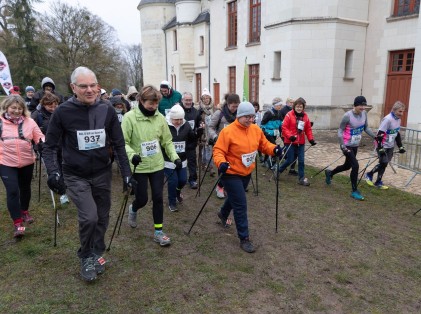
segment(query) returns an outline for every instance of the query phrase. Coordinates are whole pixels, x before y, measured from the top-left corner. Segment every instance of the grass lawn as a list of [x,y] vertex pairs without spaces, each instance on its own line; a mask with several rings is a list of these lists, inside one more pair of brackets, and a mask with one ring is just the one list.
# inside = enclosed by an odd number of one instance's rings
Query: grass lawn
[[[172,246],[163,249],[153,242],[153,228],[151,203],[138,212],[138,228],[132,229],[127,224],[127,209],[119,237],[115,237],[110,251],[103,255],[108,261],[106,272],[94,282],[87,284],[80,279],[79,264],[76,254],[78,247],[77,212],[72,204],[58,210],[62,227],[58,227],[57,246],[53,246],[53,210],[45,176],[42,177],[41,199],[38,203],[38,179],[33,180],[32,213],[36,221],[28,227],[25,237],[19,241],[13,240],[11,219],[7,210],[4,186],[0,185],[0,313],[421,313],[421,213],[413,215],[421,206],[421,197],[394,189],[385,191],[369,188],[363,181],[360,189],[367,200],[361,202],[350,199],[350,184],[346,176],[336,175],[331,186],[326,186],[323,175],[315,176],[310,187],[297,186],[295,177],[283,174],[279,183],[278,232],[275,232],[276,202],[276,186],[264,173],[266,169],[258,166],[258,196],[254,195],[251,184],[248,193],[249,222],[251,237],[258,250],[253,255],[240,250],[234,224],[226,230],[219,223],[215,212],[222,204],[214,192],[189,236],[185,236],[216,180],[206,176],[200,197],[195,198],[195,191],[185,187],[184,192],[185,200],[178,213],[169,212],[165,197],[164,229],[172,239]],[[107,246],[111,235],[122,199],[121,180],[114,168],[114,188],[110,224],[107,234]],[[319,170],[306,167],[308,178]]]

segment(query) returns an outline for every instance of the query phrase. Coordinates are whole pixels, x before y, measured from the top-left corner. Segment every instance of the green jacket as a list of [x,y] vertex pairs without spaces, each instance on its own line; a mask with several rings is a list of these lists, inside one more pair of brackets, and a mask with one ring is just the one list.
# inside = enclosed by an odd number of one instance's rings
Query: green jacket
[[177,91],[172,89],[169,95],[170,96],[165,97],[163,96],[159,103],[158,109],[161,114],[165,116],[164,117],[166,116],[165,109],[169,110],[170,109],[176,104],[178,103],[181,104],[182,95]]
[[[135,108],[125,114],[121,126],[123,131],[126,152],[130,162],[135,154],[139,154],[143,160],[136,168],[136,173],[149,173],[158,171],[164,169],[164,159],[162,153],[162,149],[164,149],[167,156],[173,161],[179,158],[176,152],[172,140],[172,136],[165,118],[157,110],[154,116],[147,117],[137,108]],[[148,156],[151,151],[157,150],[155,154]],[[157,146],[153,147],[153,141],[156,141]],[[146,145],[147,142],[152,142],[151,145]],[[133,172],[134,166],[130,164]]]

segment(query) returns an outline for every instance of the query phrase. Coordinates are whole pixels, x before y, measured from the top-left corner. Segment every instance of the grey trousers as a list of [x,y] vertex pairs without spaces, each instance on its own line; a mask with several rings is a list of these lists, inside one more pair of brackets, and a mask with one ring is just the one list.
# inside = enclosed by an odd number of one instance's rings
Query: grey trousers
[[89,257],[93,253],[98,255],[102,255],[106,248],[105,241],[105,235],[109,222],[109,215],[111,204],[111,168],[103,171],[89,178],[84,178],[69,174],[64,173],[64,180],[67,187],[67,194],[78,209],[78,217],[80,245],[77,255],[81,258]]

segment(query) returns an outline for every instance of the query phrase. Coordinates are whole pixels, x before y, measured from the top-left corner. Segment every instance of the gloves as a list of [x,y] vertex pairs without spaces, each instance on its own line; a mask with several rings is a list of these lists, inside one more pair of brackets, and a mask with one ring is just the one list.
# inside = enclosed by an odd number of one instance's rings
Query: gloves
[[380,148],[378,151],[379,155],[382,156],[386,155],[386,153],[384,149],[385,148]]
[[229,167],[229,163],[227,162],[222,162],[219,166],[218,170],[220,171],[218,172],[225,174]]
[[308,141],[310,142],[311,146],[315,146],[317,143],[313,140]]
[[[128,176],[123,178],[123,192],[126,192],[130,187],[132,190],[136,189],[138,183],[132,176],[128,177]],[[134,155],[137,156],[139,155]]]
[[54,172],[48,175],[47,184],[50,189],[54,192],[60,195],[61,195],[65,194],[66,190],[66,188],[63,177],[57,172]]
[[274,155],[280,158],[282,158],[283,152],[283,151],[280,145],[277,145],[274,149]]
[[203,135],[204,129],[202,128],[197,128],[196,133],[197,137],[199,138]]
[[215,145],[216,141],[217,141],[217,137],[216,137],[213,139],[210,138],[208,141],[208,144],[212,146]]
[[298,138],[295,136],[290,136],[289,139],[291,142],[296,142],[294,141]]
[[44,142],[43,142],[41,139],[37,145],[36,144],[37,149],[36,149],[40,155],[42,155],[43,147]]
[[351,151],[344,145],[340,145],[340,147],[342,151],[345,156],[349,154]]
[[182,167],[182,163],[181,159],[176,159],[174,162],[174,163],[176,167],[176,169],[181,169]]
[[402,154],[406,152],[405,148],[403,146],[399,148],[399,153]]
[[140,165],[138,164],[142,161],[140,155],[136,154],[132,157],[132,160],[131,161],[134,166]]

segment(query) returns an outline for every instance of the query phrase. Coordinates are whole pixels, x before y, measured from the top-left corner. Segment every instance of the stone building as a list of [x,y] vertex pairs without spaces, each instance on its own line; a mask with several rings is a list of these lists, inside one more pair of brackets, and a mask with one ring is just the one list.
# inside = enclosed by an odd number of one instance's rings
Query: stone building
[[409,107],[402,124],[421,131],[421,58],[415,58],[415,51],[421,48],[421,21],[419,17],[420,0],[321,0],[317,1],[301,0],[141,0],[137,8],[140,12],[145,83],[157,85],[163,80],[168,80],[179,92],[190,91],[197,102],[204,87],[209,89],[218,103],[226,92],[235,92],[249,100],[257,100],[261,106],[268,105],[276,95],[284,99],[290,96],[294,98],[301,97],[307,100],[309,114],[318,129],[336,128],[344,111],[351,106],[355,96],[363,94],[372,107],[369,113],[370,126],[376,127],[383,115],[388,113],[395,100],[401,100]]

